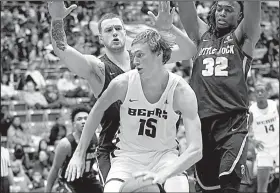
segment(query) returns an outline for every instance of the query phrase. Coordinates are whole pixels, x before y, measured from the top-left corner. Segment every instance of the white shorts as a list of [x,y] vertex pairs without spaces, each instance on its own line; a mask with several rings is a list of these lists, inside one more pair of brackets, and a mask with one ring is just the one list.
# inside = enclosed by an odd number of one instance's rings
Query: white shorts
[[112,180],[114,179],[118,180],[125,181],[128,179],[130,179],[135,172],[144,171],[158,172],[174,163],[174,162],[178,157],[179,155],[177,150],[170,150],[162,152],[144,152],[146,153],[125,152],[121,150],[117,150],[113,152],[116,157],[111,158],[111,168],[107,177],[106,181]]
[[264,149],[263,151],[259,151],[258,150],[256,159],[257,163],[257,166],[258,168],[263,167],[270,167],[272,168],[279,167],[279,146],[278,148],[272,149]]

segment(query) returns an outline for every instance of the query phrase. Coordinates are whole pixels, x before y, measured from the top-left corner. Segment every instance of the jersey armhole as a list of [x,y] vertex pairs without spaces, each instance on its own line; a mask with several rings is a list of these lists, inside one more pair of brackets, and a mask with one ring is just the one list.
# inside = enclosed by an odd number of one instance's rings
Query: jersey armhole
[[235,43],[235,44],[242,54],[246,57],[251,61],[253,58],[247,54],[243,51],[241,46],[239,46],[244,44],[244,42],[241,42],[244,41],[244,37],[243,39],[242,37],[242,41],[239,41],[238,40],[234,32],[234,31],[230,34],[232,34],[233,40]]
[[172,109],[174,113],[180,117],[181,111],[179,114],[178,111],[175,111],[174,106],[174,97],[176,88],[181,80],[185,81],[183,78],[178,76],[179,77],[174,78],[176,79],[176,82],[173,84],[171,89],[173,90],[172,93],[172,95],[169,95],[167,96],[171,98],[169,99],[171,104],[172,104]]

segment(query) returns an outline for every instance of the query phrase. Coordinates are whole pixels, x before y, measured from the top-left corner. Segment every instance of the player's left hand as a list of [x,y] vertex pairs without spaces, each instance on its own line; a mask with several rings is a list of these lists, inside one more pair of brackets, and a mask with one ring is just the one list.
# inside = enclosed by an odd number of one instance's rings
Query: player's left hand
[[148,13],[148,14],[154,23],[156,29],[160,30],[158,31],[163,31],[170,30],[172,26],[173,22],[173,19],[175,11],[175,7],[174,6],[170,12],[170,1],[164,2],[166,1],[159,1],[158,14],[156,17],[150,10]]
[[157,184],[163,184],[166,180],[167,179],[163,176],[157,173],[152,172],[148,171],[144,171],[142,172],[137,172],[133,174],[133,177],[137,178],[138,177],[143,177],[143,180],[146,180],[151,179],[153,184],[159,183]]

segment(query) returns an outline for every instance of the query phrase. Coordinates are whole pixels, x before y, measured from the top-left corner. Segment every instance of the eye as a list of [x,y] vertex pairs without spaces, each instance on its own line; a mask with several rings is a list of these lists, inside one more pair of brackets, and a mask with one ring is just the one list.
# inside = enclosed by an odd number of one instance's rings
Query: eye
[[141,53],[138,53],[137,52],[136,57],[140,58],[145,54]]
[[122,27],[115,27],[115,28],[117,31],[122,30]]

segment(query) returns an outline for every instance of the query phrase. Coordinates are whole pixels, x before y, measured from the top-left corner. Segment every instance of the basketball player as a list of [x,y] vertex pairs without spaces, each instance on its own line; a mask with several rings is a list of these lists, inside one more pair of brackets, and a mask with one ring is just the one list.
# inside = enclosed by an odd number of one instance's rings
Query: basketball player
[[236,1],[215,1],[207,17],[208,25],[201,20],[198,16],[193,2],[185,2],[179,2],[180,14],[181,20],[188,34],[198,47],[198,51],[196,55],[193,59],[193,68],[190,83],[198,99],[198,111],[201,119],[203,142],[203,158],[196,165],[196,174],[199,185],[206,191],[220,192],[237,192],[239,188],[245,169],[247,146],[247,136],[248,132],[247,128],[248,106],[249,104],[248,91],[246,83],[247,75],[252,59],[253,51],[260,35],[260,16],[261,10],[259,1],[248,1],[244,2]]
[[253,103],[250,108],[251,117],[252,125],[251,127],[254,140],[256,145],[257,153],[256,159],[258,171],[257,176],[258,192],[267,192],[268,183],[271,172],[275,167],[279,167],[279,115],[277,106],[278,106],[276,102],[272,100],[267,99],[268,92],[267,94],[266,87],[262,84],[257,84],[255,88],[257,102]]
[[[197,103],[195,94],[186,81],[179,76],[167,71],[163,65],[168,61],[171,56],[170,42],[165,39],[155,30],[147,30],[137,35],[132,44],[131,50],[134,56],[133,62],[136,67],[136,69],[118,76],[109,85],[102,96],[97,101],[92,110],[86,123],[85,128],[91,128],[85,130],[82,134],[83,143],[79,143],[76,152],[78,158],[85,158],[85,150],[101,119],[105,111],[110,105],[116,101],[121,101],[120,112],[120,126],[119,130],[117,148],[112,154],[112,165],[107,178],[104,192],[118,192],[123,182],[132,177],[135,172],[139,171],[138,176],[144,175],[144,179],[152,178],[154,183],[164,184],[165,191],[170,192],[188,192],[188,184],[185,177],[176,175],[184,171],[201,159],[202,155],[202,141],[199,118],[197,112]],[[181,113],[186,131],[186,136],[188,144],[185,152],[178,156],[176,137],[176,123],[179,117],[178,113]],[[77,177],[81,175],[85,165],[69,165],[66,172],[74,173]]]
[[59,141],[58,146],[57,144],[54,160],[48,178],[46,187],[45,192],[51,192],[52,188],[57,177],[59,178],[59,184],[64,187],[59,187],[63,190],[64,188],[66,192],[80,193],[89,191],[92,192],[102,193],[102,187],[99,182],[96,178],[92,167],[94,163],[95,159],[95,153],[97,142],[97,138],[95,134],[91,137],[89,145],[85,152],[85,156],[84,158],[86,166],[85,167],[85,172],[82,177],[71,182],[67,182],[64,176],[67,166],[78,144],[87,118],[89,113],[89,109],[82,107],[77,107],[73,109],[71,114],[71,118],[73,125],[75,131]]
[[[68,9],[64,6],[63,1],[53,1],[48,4],[49,11],[52,18],[52,43],[55,52],[71,71],[80,76],[88,80],[89,83],[96,98],[100,97],[109,84],[112,79],[121,74],[132,69],[130,58],[132,57],[129,51],[127,51],[125,38],[127,37],[123,21],[120,16],[110,13],[103,16],[99,21],[98,28],[100,35],[99,37],[101,42],[105,47],[105,54],[99,59],[92,55],[83,55],[67,44],[63,26],[63,20],[71,11],[77,7],[76,5],[71,5]],[[173,34],[176,38],[175,40],[177,45],[172,48],[172,54],[168,63],[171,63],[187,59],[191,57],[195,54],[196,50],[195,46],[187,35],[173,25],[172,26],[174,9],[170,14],[170,4],[165,2],[159,2],[159,14],[156,18],[151,12],[150,14],[155,23],[155,27],[160,31],[165,31],[167,30]],[[101,170],[101,181],[104,183],[110,168],[110,153],[115,148],[112,142],[119,126],[119,103],[114,103],[106,110],[101,121],[102,130],[99,137],[99,143],[97,153],[99,169]],[[69,180],[74,180],[70,173]],[[189,50],[186,54],[185,50]]]

